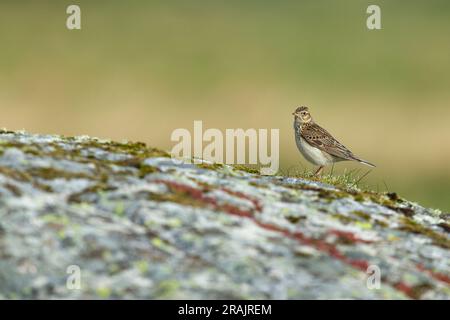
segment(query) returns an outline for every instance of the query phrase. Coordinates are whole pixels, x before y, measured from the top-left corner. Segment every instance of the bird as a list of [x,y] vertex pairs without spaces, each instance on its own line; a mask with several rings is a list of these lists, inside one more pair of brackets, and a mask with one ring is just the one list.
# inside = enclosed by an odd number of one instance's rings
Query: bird
[[336,162],[345,161],[356,161],[374,168],[375,165],[354,155],[351,151],[338,141],[327,131],[316,123],[313,119],[307,106],[300,106],[291,114],[294,115],[294,123],[295,139],[297,147],[306,160],[319,167],[313,176],[320,176],[325,166]]

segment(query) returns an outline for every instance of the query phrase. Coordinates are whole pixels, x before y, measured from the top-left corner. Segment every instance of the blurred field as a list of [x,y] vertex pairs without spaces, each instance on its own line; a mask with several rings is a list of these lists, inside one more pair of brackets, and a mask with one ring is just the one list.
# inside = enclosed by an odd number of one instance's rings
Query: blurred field
[[[224,128],[280,128],[281,169],[310,167],[296,150],[293,134],[291,112],[298,104],[308,105],[317,121],[357,154],[377,164],[365,181],[375,189],[392,191],[428,206],[450,211],[450,124],[450,1],[376,1],[382,8],[382,31],[368,31],[365,25],[367,7],[372,1],[225,1],[78,1],[82,11],[82,31],[70,31],[65,28],[66,7],[73,2],[49,1],[2,1],[0,5],[0,127],[43,133],[74,135],[84,134],[120,140],[124,139],[144,141],[153,146],[171,149],[170,134],[176,128],[192,128],[194,120],[203,120],[205,127]],[[367,169],[347,162],[335,166],[335,171],[354,168]]]

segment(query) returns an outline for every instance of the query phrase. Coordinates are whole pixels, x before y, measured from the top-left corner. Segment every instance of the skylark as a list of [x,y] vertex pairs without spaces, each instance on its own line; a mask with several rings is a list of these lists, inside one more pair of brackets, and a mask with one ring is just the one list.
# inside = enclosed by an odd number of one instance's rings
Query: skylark
[[341,161],[356,161],[372,167],[376,166],[366,161],[359,158],[334,138],[331,134],[314,122],[307,107],[303,106],[297,108],[293,114],[295,119],[294,122],[295,138],[298,149],[307,160],[315,165],[320,166],[314,175],[319,175],[322,173],[324,166]]

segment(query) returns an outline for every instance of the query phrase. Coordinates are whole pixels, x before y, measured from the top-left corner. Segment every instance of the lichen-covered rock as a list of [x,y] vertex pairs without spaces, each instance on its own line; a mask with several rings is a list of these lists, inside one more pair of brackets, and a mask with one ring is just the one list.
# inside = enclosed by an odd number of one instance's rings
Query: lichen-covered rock
[[[68,138],[50,135],[36,135],[3,131],[0,135],[0,298],[162,298],[299,299],[338,298],[387,299],[399,298],[446,299],[450,298],[450,244],[448,215],[422,207],[391,194],[381,194],[342,189],[318,182],[295,178],[261,176],[228,166],[205,163],[198,165],[173,161],[165,152],[149,148],[141,143],[118,143],[85,137]],[[380,288],[373,288],[380,270]],[[71,281],[82,285],[79,290]],[[370,271],[376,273],[368,279]]]

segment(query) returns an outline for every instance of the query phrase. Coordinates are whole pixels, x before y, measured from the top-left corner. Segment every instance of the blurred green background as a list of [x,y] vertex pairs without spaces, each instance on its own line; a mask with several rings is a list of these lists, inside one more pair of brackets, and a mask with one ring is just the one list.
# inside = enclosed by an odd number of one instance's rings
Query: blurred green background
[[[378,165],[364,181],[375,189],[397,191],[400,195],[428,206],[450,211],[450,124],[450,1],[349,1],[316,0],[304,1],[213,1],[14,1],[2,0],[0,6],[0,126],[15,130],[24,129],[31,132],[76,135],[84,134],[119,140],[137,140],[170,150],[173,145],[169,136],[175,128],[192,128],[194,120],[202,120],[206,128],[280,128],[281,169],[310,167],[297,151],[294,140],[291,111],[298,105],[308,105],[315,119],[358,155]],[[82,31],[66,30],[66,7],[71,4],[79,4],[82,12]],[[382,15],[382,30],[371,31],[366,28],[366,9],[369,4],[379,4]],[[346,162],[336,165],[335,171],[364,167]]]

